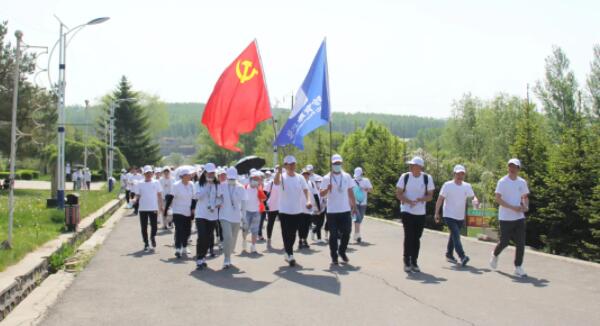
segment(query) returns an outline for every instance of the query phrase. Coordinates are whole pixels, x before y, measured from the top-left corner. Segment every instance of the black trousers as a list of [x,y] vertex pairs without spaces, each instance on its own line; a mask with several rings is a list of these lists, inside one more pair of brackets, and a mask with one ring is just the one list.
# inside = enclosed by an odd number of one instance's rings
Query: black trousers
[[267,212],[267,239],[271,239],[272,238],[273,228],[274,228],[275,222],[279,213],[278,211],[271,211]]
[[422,235],[425,223],[425,215],[415,215],[405,212],[401,212],[401,219],[403,224],[404,234],[404,263],[408,265],[411,264],[417,264],[419,254],[420,246],[420,239]]
[[296,214],[292,215],[288,214],[280,213],[279,216],[281,227],[283,241],[286,254],[293,255],[293,247],[295,242],[296,234],[298,230],[298,227],[302,214]]
[[200,218],[196,218],[195,220],[197,231],[197,244],[196,249],[197,259],[203,259],[207,254],[210,250],[212,253],[212,248],[214,245],[215,232],[215,228],[217,228],[217,221],[213,221]]
[[260,239],[261,238],[263,237],[263,228],[264,222],[266,218],[267,212],[266,214],[266,210],[265,212],[260,213],[260,219],[258,235]]
[[[351,212],[344,212],[340,213],[327,213],[327,220],[329,227],[329,233],[330,231],[329,240],[330,254],[332,259],[337,259],[338,253],[345,254],[347,249],[350,237],[352,227]],[[340,243],[338,245],[338,239]]]
[[313,215],[312,218],[312,222],[314,225],[313,229],[313,233],[316,234],[317,238],[321,241],[321,230],[324,224],[325,220],[325,213],[323,212],[324,213],[320,213],[317,215]]
[[130,192],[129,190],[125,190],[125,194],[126,202],[129,203],[130,199]]
[[173,221],[175,225],[175,232],[174,236],[175,248],[183,248],[187,247],[188,240],[191,232],[191,217],[180,214],[173,214]]
[[145,245],[148,245],[148,232],[147,234],[148,221],[150,221],[151,229],[151,240],[155,241],[154,240],[157,233],[157,211],[139,211],[140,220],[141,232],[143,240]]
[[[224,240],[222,227],[219,220],[218,222],[217,220],[217,224],[215,228],[215,232],[217,237],[219,238],[220,242],[223,242]],[[214,243],[213,244],[214,246]]]
[[311,214],[302,214],[298,225],[298,233],[299,239],[303,240],[307,240],[309,232],[312,216]]
[[[139,203],[140,202],[136,201],[133,206],[134,210],[134,214],[138,214],[139,204]],[[131,192],[130,191],[131,198],[134,199],[136,195],[135,193]]]
[[514,241],[516,250],[515,255],[514,266],[521,266],[523,262],[526,230],[525,219],[520,219],[513,221],[499,221],[500,227],[500,240],[494,250],[494,255],[497,256],[508,246],[511,239]]

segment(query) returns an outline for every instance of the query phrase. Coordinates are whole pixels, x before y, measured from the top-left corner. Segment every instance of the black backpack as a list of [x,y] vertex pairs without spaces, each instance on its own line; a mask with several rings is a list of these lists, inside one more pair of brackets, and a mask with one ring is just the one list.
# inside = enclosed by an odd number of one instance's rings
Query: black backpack
[[[429,175],[425,173],[422,173],[425,187],[425,194],[426,196],[428,191],[427,186],[428,188]],[[407,191],[406,190],[407,184],[410,174],[411,173],[406,173],[404,176],[404,188],[403,192]]]

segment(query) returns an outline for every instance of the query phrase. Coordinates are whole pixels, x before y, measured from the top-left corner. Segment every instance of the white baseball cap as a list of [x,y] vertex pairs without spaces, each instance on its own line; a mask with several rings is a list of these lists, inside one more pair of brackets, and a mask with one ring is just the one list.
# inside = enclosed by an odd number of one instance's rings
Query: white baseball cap
[[310,165],[310,164],[306,166],[305,169],[310,172],[312,172],[314,169],[313,165]]
[[412,165],[418,165],[422,167],[424,167],[424,161],[421,157],[417,156],[414,156],[410,161],[406,162],[407,164]]
[[455,165],[453,169],[453,173],[459,173],[461,172],[466,173],[466,168],[462,165],[458,164],[456,165]]
[[236,168],[235,167],[231,167],[226,170],[227,178],[227,179],[231,180],[232,179],[237,180],[238,176],[238,173]]
[[513,164],[519,167],[519,168],[521,167],[521,163],[519,159],[515,158],[513,158],[508,161],[508,165]]
[[291,155],[289,155],[284,158],[284,164],[293,164],[297,162],[295,157]]
[[337,162],[342,163],[343,161],[343,160],[342,156],[338,154],[334,154],[331,159],[331,163],[339,163]]
[[181,177],[185,175],[190,175],[195,171],[189,168],[185,167],[183,168],[181,168],[178,172],[178,176]]
[[355,178],[363,175],[363,171],[361,167],[356,167],[354,171],[354,176]]
[[216,167],[215,164],[211,163],[206,163],[204,166],[204,171],[208,173],[212,173],[216,171]]
[[254,172],[253,170],[250,174],[251,179],[252,178],[257,177],[261,177],[263,176],[261,172],[256,170]]

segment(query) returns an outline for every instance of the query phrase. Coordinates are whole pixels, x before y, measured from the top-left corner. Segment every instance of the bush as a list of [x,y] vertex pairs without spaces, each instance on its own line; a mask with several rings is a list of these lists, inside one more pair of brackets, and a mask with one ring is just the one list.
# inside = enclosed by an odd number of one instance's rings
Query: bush
[[27,171],[22,171],[24,172],[20,172],[20,179],[25,180],[32,180],[33,178],[33,174],[31,172]]
[[92,171],[92,182],[96,182],[105,181],[105,179],[103,171]]

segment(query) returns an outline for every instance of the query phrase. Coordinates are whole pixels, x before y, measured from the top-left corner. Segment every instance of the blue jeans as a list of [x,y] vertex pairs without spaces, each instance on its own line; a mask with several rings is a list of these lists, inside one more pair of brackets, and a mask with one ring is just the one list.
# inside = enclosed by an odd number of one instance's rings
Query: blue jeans
[[462,220],[457,220],[452,218],[444,217],[444,219],[450,231],[450,234],[447,247],[447,251],[446,256],[450,257],[453,256],[453,252],[455,251],[461,259],[465,256],[461,241],[460,229],[461,229],[463,222]]

